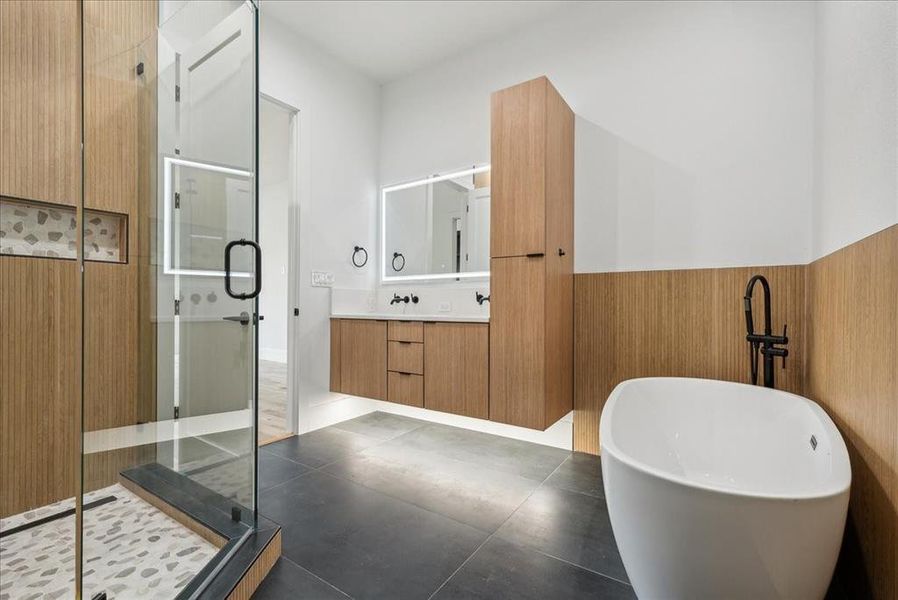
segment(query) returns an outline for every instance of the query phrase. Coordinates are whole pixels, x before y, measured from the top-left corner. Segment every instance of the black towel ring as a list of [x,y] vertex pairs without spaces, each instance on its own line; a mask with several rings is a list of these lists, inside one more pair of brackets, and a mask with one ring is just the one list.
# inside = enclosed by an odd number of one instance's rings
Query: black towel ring
[[[352,262],[355,267],[359,268],[364,267],[367,263],[368,259],[368,255],[367,251],[364,247],[358,246],[354,246],[354,251],[352,255]],[[364,253],[364,258],[361,262],[357,262],[356,258],[359,253]]]
[[[392,266],[393,270],[399,272],[404,268],[405,264],[405,259],[403,254],[399,252],[393,252]],[[401,264],[397,269],[396,263],[401,257]]]

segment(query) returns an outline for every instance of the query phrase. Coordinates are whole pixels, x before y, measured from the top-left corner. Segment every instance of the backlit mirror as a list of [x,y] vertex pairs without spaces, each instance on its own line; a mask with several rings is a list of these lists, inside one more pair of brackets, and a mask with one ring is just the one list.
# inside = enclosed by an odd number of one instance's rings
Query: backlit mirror
[[396,281],[475,278],[489,276],[490,198],[490,167],[484,166],[382,188],[381,251],[382,282]]

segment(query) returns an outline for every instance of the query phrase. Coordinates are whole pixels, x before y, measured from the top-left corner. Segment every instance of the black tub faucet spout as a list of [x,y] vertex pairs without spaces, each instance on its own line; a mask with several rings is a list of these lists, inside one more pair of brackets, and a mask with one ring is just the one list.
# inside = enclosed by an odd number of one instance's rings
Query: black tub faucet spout
[[[789,351],[785,348],[777,346],[786,346],[789,341],[786,334],[787,328],[784,324],[782,336],[772,335],[771,316],[771,300],[769,283],[763,275],[755,275],[749,280],[744,297],[744,308],[747,334],[746,339],[749,345],[751,384],[757,384],[758,366],[758,351],[764,356],[764,387],[774,388],[774,369],[773,364],[775,355],[781,357],[783,361],[782,368],[785,368],[785,361]],[[762,284],[764,298],[764,334],[758,334],[754,333],[754,326],[752,308],[752,294],[754,286],[758,281]]]

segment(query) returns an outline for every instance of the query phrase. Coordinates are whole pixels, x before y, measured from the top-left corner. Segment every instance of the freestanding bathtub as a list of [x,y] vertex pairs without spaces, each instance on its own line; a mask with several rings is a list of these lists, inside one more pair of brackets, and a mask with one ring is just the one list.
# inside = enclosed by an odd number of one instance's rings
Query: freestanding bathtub
[[710,380],[679,378],[647,378],[624,381],[613,390],[602,412],[600,430],[604,486],[612,527],[629,578],[640,599],[764,599],[768,598],[819,599],[825,596],[840,548],[845,523],[851,477],[845,442],[829,417],[817,404],[801,396],[761,387]]

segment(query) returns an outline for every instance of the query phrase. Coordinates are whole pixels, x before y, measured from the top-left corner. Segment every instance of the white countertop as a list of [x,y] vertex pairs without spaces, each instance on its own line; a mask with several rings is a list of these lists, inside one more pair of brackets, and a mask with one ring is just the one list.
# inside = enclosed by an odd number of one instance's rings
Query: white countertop
[[330,318],[351,319],[393,320],[412,321],[449,322],[458,322],[489,323],[489,316],[473,315],[438,314],[434,315],[411,314],[389,313],[365,313],[331,313]]

